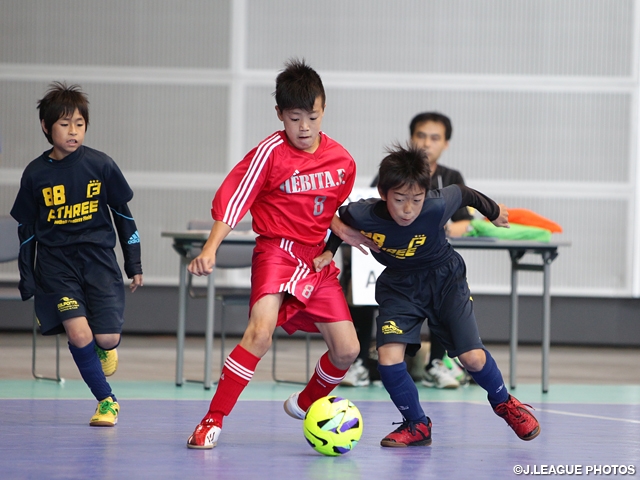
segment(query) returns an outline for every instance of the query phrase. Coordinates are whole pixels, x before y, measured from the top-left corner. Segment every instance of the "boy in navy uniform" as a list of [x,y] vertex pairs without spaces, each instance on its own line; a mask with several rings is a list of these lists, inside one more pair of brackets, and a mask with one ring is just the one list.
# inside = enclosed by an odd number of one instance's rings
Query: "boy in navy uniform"
[[19,261],[21,297],[24,301],[35,295],[35,309],[43,336],[66,332],[71,353],[83,379],[99,403],[90,422],[90,426],[115,426],[120,407],[105,377],[113,374],[117,367],[117,347],[120,342],[125,301],[122,275],[115,256],[116,230],[123,251],[125,272],[132,281],[130,288],[133,293],[143,282],[139,237],[136,225],[127,205],[133,193],[118,166],[106,154],[82,145],[89,121],[88,99],[78,86],[55,82],[37,104],[43,133],[53,147],[31,162],[25,169],[11,214],[19,222],[18,233],[21,244]]
[[439,190],[429,191],[431,177],[424,151],[414,147],[394,147],[380,164],[378,189],[381,199],[361,200],[339,208],[340,218],[335,216],[327,249],[319,258],[318,266],[323,267],[332,257],[346,232],[351,227],[371,238],[379,246],[380,252],[371,251],[376,260],[386,267],[376,282],[376,300],[379,306],[376,334],[381,380],[403,417],[400,427],[382,439],[381,445],[387,447],[426,446],[431,444],[431,420],[425,414],[420,404],[417,388],[407,370],[404,355],[414,356],[420,346],[420,331],[423,320],[428,319],[430,331],[443,343],[451,357],[457,356],[476,382],[488,392],[488,399],[496,414],[503,417],[521,440],[532,440],[540,433],[539,422],[524,405],[508,393],[498,366],[480,339],[466,277],[466,267],[462,258],[447,241],[444,227],[453,214],[461,207],[470,206],[477,209],[497,226],[509,227],[507,209],[478,192],[462,185],[452,185]]
[[[441,156],[448,148],[453,129],[451,121],[447,116],[438,112],[431,111],[417,114],[410,122],[410,144],[423,150],[426,154],[431,176],[431,190],[440,189],[453,184],[465,185],[462,174],[458,171],[438,163]],[[425,386],[443,389],[454,389],[469,381],[469,375],[458,366],[458,361],[447,358],[445,346],[434,336],[430,336],[430,347],[429,358],[420,375]],[[359,357],[347,373],[343,384],[358,386],[369,385],[369,370],[362,365],[369,356],[369,347],[373,322],[374,306],[352,306],[350,309],[361,346]],[[454,213],[445,226],[445,231],[449,237],[459,237],[466,233],[473,217],[464,206]],[[345,284],[351,279],[347,279],[348,270],[345,266],[343,277]],[[371,187],[378,187],[378,174],[372,182]],[[417,372],[411,375],[415,378]]]

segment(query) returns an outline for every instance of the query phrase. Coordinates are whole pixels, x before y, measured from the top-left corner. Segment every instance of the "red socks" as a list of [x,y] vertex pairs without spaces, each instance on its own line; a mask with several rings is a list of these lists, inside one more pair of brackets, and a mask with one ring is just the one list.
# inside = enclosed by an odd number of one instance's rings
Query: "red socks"
[[300,392],[298,399],[298,406],[305,411],[309,408],[314,401],[328,395],[343,379],[349,369],[343,370],[339,369],[333,365],[329,359],[328,351],[318,361],[314,374],[302,392]]
[[239,345],[237,345],[227,358],[224,364],[218,385],[210,404],[209,411],[203,419],[211,418],[217,421],[222,425],[223,416],[228,416],[235,405],[240,395],[251,379],[254,373],[256,367],[260,359]]
[[[222,426],[223,417],[229,415],[240,395],[253,376],[256,367],[260,359],[239,345],[238,344],[226,359],[216,391],[211,401],[209,410],[203,419],[212,418]],[[329,360],[328,351],[318,361],[314,374],[305,388],[299,395],[298,400],[299,407],[306,411],[314,401],[328,395],[343,379],[348,369],[342,370],[334,366]]]

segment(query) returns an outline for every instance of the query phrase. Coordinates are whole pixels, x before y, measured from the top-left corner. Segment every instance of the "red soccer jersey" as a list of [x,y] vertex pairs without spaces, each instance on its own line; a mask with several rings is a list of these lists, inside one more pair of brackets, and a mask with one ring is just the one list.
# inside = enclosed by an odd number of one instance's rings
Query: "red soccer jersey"
[[322,132],[320,144],[314,154],[297,149],[289,144],[284,131],[279,131],[268,137],[252,150],[229,173],[216,193],[212,203],[212,216],[214,220],[223,222],[234,228],[247,212],[251,211],[253,219],[253,230],[260,235],[272,238],[285,238],[304,245],[318,245],[324,240],[335,212],[347,198],[354,184],[356,172],[355,162],[345,148]]

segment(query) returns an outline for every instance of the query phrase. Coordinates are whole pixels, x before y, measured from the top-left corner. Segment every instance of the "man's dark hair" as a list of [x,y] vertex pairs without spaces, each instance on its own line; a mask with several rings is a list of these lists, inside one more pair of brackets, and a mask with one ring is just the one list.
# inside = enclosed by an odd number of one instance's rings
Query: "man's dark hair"
[[426,156],[423,150],[410,145],[405,147],[395,144],[387,150],[387,155],[382,161],[379,168],[378,190],[386,196],[390,190],[406,186],[410,187],[416,186],[428,192],[431,184],[431,175]]
[[50,144],[53,144],[51,133],[53,125],[61,118],[72,115],[77,109],[84,119],[87,128],[89,124],[89,102],[86,95],[81,91],[81,87],[75,84],[68,86],[63,82],[52,82],[44,97],[37,102],[37,107],[39,111],[39,119],[43,122],[47,132],[43,132]]
[[446,116],[440,113],[436,112],[425,112],[417,115],[411,120],[410,127],[410,136],[412,137],[418,125],[426,122],[430,121],[442,124],[445,128],[445,140],[448,141],[450,140],[452,133],[452,125],[450,119]]
[[322,100],[322,107],[324,108],[326,97],[322,81],[318,73],[306,64],[304,59],[300,60],[295,58],[288,60],[285,64],[285,68],[279,74],[276,79],[276,89],[274,94],[278,108],[281,112],[297,108],[312,112],[317,97],[320,96]]

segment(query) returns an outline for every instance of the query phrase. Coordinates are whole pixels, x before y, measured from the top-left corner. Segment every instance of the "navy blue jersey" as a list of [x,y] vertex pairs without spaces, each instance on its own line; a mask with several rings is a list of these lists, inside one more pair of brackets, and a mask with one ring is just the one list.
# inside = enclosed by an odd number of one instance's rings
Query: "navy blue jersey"
[[472,206],[493,221],[498,217],[500,211],[497,204],[479,192],[464,186],[452,185],[439,190],[428,191],[420,215],[409,226],[400,226],[391,217],[387,209],[386,202],[380,199],[374,198],[351,203],[339,209],[341,219],[344,223],[361,231],[368,237],[372,238],[382,251],[371,253],[378,262],[392,270],[418,270],[435,268],[447,261],[452,254],[453,250],[445,235],[444,226],[454,213],[462,207]]
[[126,203],[133,197],[133,193],[119,168],[109,156],[92,148],[82,146],[60,161],[49,158],[50,149],[28,164],[22,176],[19,191],[10,214],[19,222],[18,234],[21,244],[18,264],[21,277],[19,286],[23,300],[29,299],[35,292],[34,266],[36,261],[36,244],[54,248],[83,245],[112,250],[116,243],[116,229],[123,252],[125,272],[129,278],[142,273],[140,243],[137,228]]
[[116,243],[116,236],[111,217],[109,206],[123,206],[132,199],[133,193],[119,168],[111,158],[103,153],[85,146],[81,147],[60,161],[49,159],[50,149],[34,160],[26,167],[21,180],[20,189],[10,214],[21,224],[35,226],[35,240],[49,247],[54,247],[88,243],[105,248],[114,248]]

